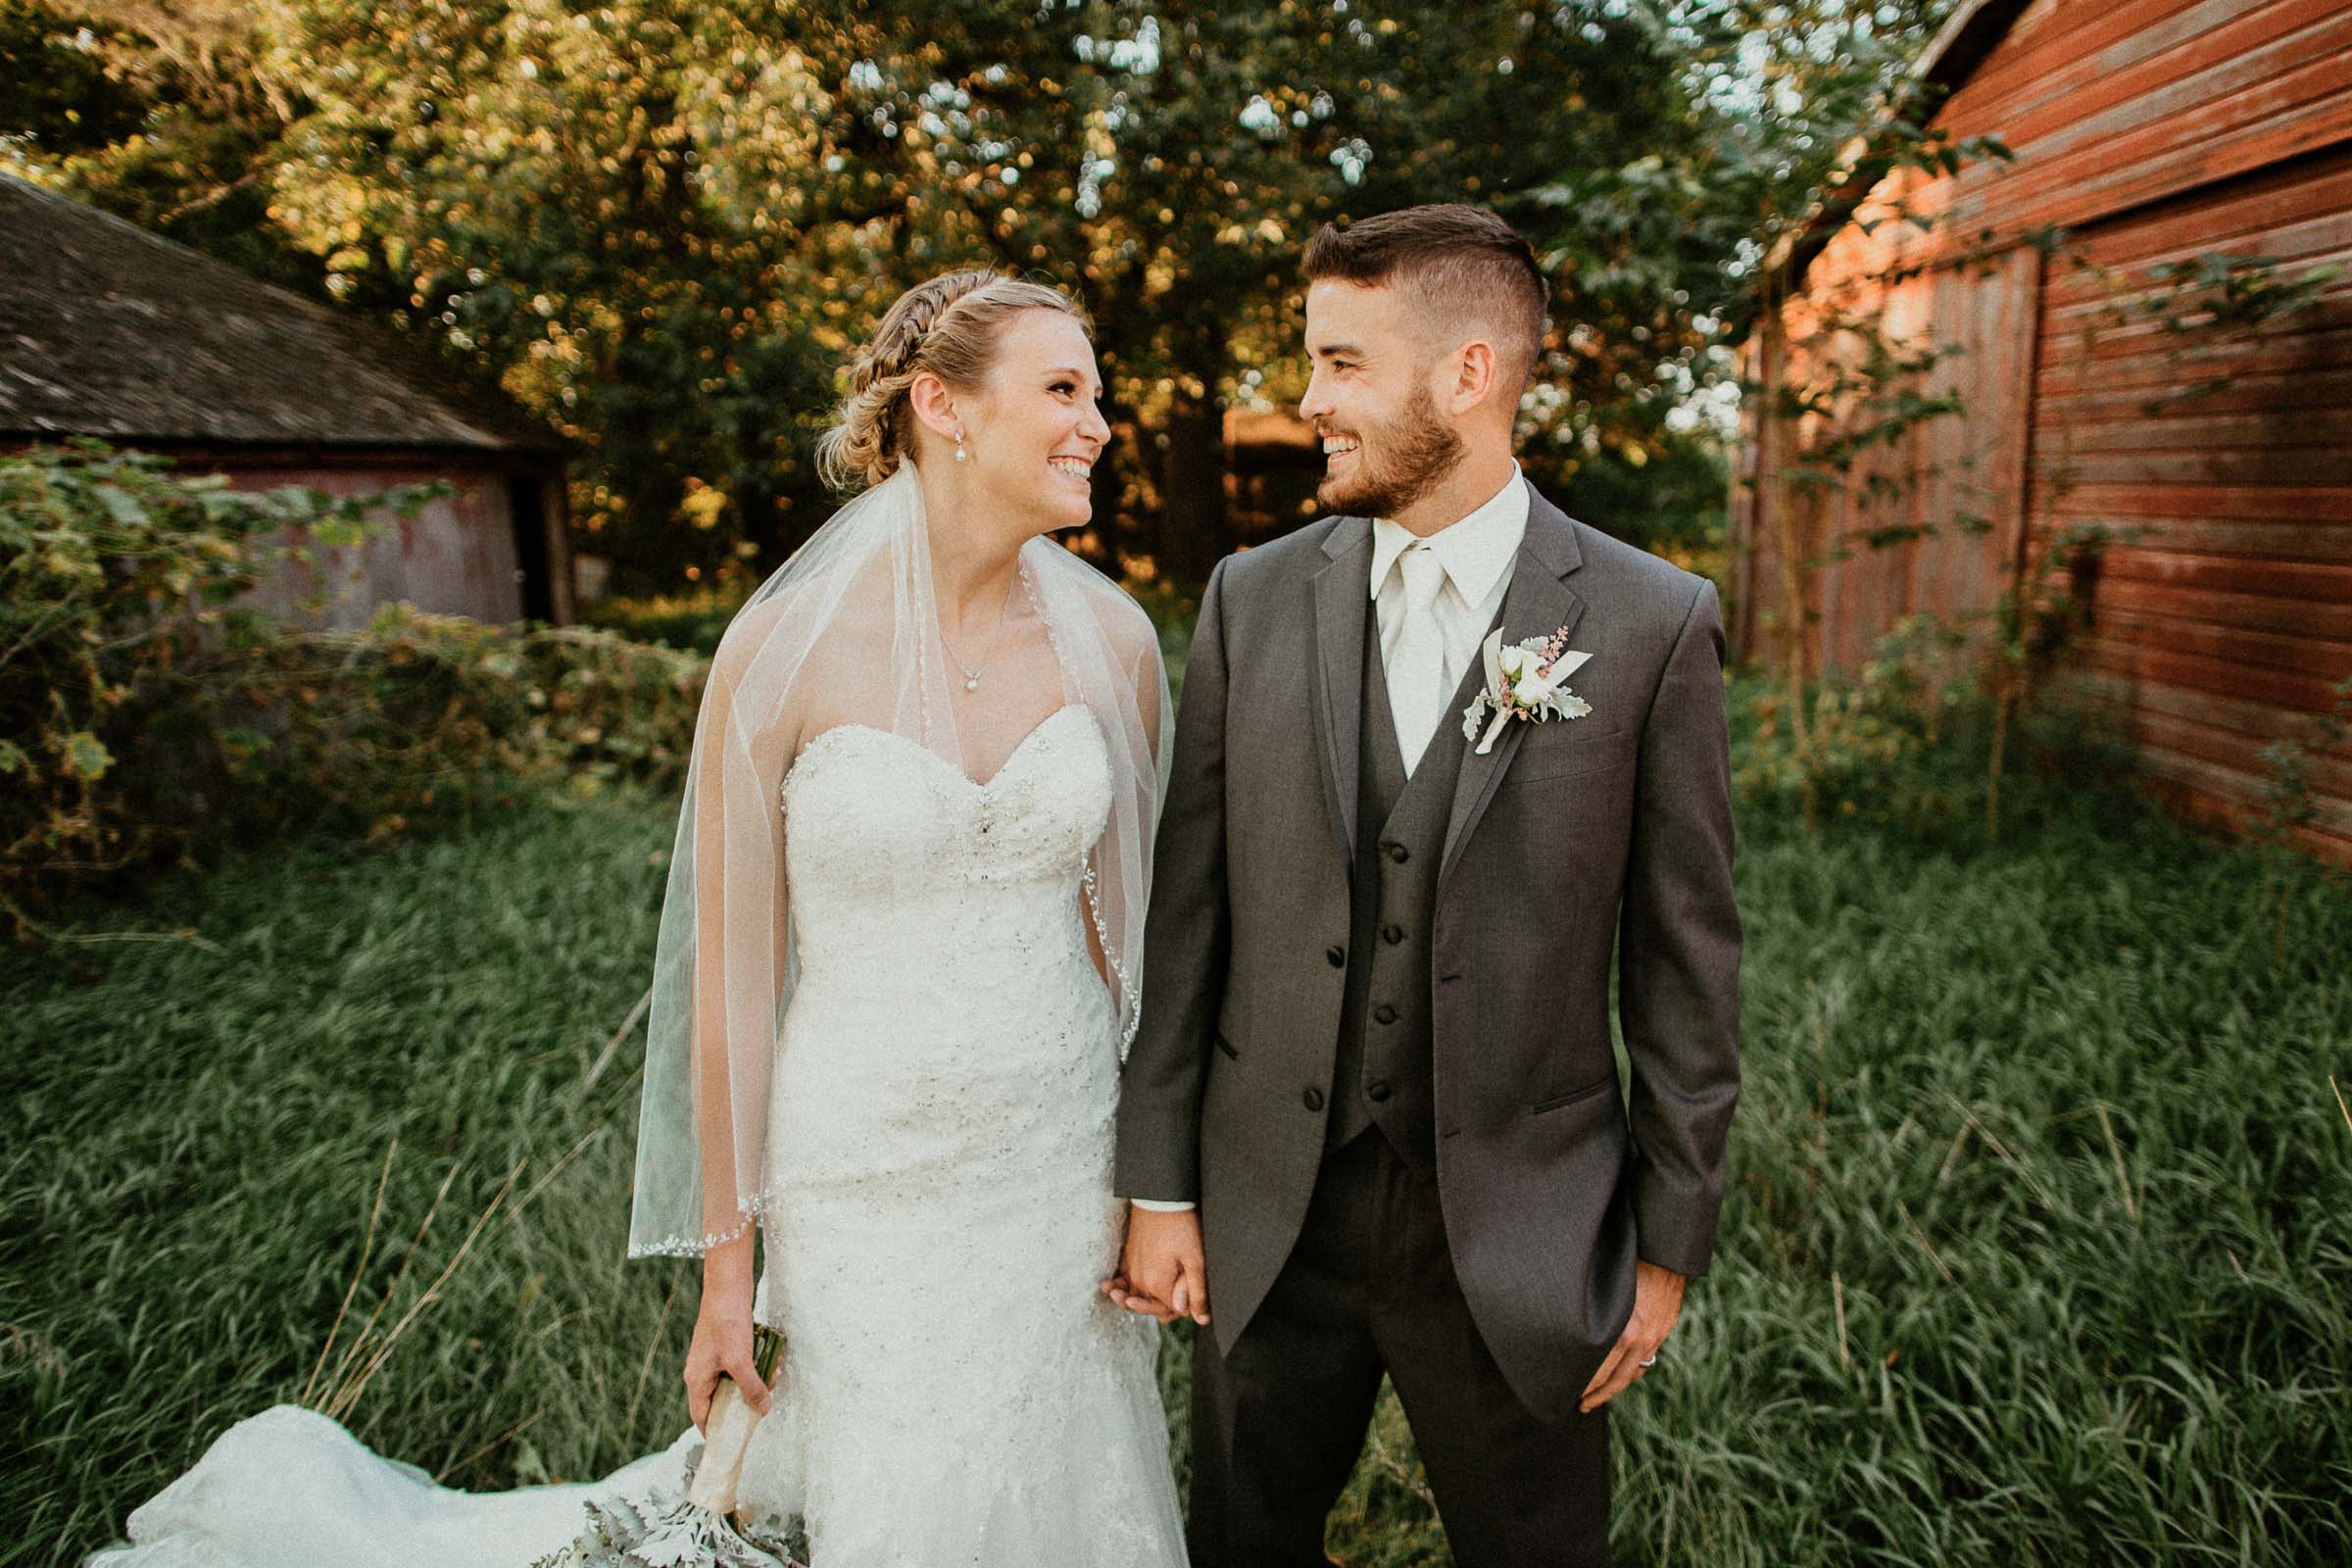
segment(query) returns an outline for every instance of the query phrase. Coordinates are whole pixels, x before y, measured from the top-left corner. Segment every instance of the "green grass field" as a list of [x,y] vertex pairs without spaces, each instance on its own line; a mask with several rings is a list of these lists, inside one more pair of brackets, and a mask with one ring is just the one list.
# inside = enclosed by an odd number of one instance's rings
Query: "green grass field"
[[[1744,1078],[1722,1243],[1656,1372],[1616,1405],[1618,1547],[1627,1564],[2292,1564],[2339,1562],[2352,1518],[2352,1121],[2328,1079],[2352,1092],[2352,887],[2220,846],[2094,788],[2020,781],[2004,844],[1962,853],[1842,821],[1817,844],[1774,813],[1742,820]],[[647,978],[672,807],[642,797],[552,805],[472,834],[384,853],[325,843],[154,883],[137,905],[77,911],[90,941],[0,957],[5,1132],[0,1148],[1,1562],[73,1564],[232,1421],[280,1399],[331,1408],[368,1444],[472,1490],[596,1475],[673,1439],[686,1420],[676,1379],[696,1299],[693,1263],[623,1262],[640,1040],[616,1037]],[[1393,1407],[1330,1538],[1350,1566],[1447,1561]],[[1190,1346],[1172,1334],[1164,1373],[1179,1391]]]

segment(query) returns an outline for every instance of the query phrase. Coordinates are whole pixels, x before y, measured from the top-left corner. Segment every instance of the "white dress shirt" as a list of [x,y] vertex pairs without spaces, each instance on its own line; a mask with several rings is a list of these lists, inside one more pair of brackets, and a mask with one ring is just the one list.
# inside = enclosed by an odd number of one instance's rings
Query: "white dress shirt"
[[[1446,574],[1433,607],[1441,621],[1446,692],[1457,686],[1497,615],[1525,531],[1529,509],[1528,492],[1515,461],[1509,478],[1494,496],[1459,519],[1423,540],[1389,518],[1375,518],[1368,589],[1373,600],[1385,662],[1394,651],[1403,622],[1404,585],[1397,562],[1407,548],[1430,548],[1437,556]],[[1155,1211],[1183,1211],[1195,1208],[1195,1202],[1132,1198],[1135,1207]],[[1430,737],[1412,739],[1399,735],[1400,750],[1407,759],[1417,759]],[[1458,715],[1440,714],[1437,722],[1458,721]]]
[[[1368,589],[1374,601],[1384,662],[1389,668],[1392,710],[1398,713],[1398,742],[1408,776],[1432,735],[1406,735],[1394,657],[1405,618],[1404,573],[1397,564],[1407,549],[1429,550],[1436,556],[1446,574],[1433,605],[1439,623],[1444,663],[1443,691],[1450,694],[1462,679],[1498,612],[1526,527],[1529,508],[1527,489],[1515,461],[1509,477],[1494,495],[1461,518],[1423,539],[1389,518],[1375,518]],[[1436,722],[1446,722],[1448,716],[1441,711]]]

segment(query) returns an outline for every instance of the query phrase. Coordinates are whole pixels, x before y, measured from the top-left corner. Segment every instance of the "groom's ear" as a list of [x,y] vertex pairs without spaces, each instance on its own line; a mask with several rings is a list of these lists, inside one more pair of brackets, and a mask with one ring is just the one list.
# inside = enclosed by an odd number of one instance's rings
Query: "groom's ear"
[[1500,389],[1499,359],[1492,343],[1483,338],[1474,338],[1460,346],[1453,355],[1453,382],[1448,403],[1449,412],[1457,417],[1490,401]]

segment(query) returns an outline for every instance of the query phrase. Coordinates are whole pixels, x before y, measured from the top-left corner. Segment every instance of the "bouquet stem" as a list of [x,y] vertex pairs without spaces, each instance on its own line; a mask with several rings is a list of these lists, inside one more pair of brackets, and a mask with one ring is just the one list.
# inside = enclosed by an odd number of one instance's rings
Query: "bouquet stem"
[[[713,1394],[705,1428],[706,1446],[685,1500],[723,1516],[733,1513],[741,1465],[752,1436],[760,1419],[733,1379],[722,1376]],[[769,1383],[781,1345],[781,1334],[764,1326],[755,1326],[755,1359],[762,1383]]]

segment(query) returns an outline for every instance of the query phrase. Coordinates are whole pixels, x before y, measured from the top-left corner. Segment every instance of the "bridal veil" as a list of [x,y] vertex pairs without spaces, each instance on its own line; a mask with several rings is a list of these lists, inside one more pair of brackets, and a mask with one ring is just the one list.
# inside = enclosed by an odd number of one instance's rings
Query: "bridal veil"
[[[1044,535],[1020,548],[1016,612],[1044,621],[1059,692],[1013,689],[966,700],[960,719],[952,693],[964,682],[943,642],[934,596],[929,527],[912,457],[845,505],[750,597],[729,622],[711,663],[697,722],[660,922],[650,1007],[628,1256],[695,1255],[743,1234],[768,1203],[768,1100],[780,1027],[797,979],[781,786],[800,749],[823,730],[850,723],[902,735],[968,776],[973,760],[1004,757],[1043,715],[1083,704],[1102,731],[1115,786],[1106,827],[1085,865],[1080,895],[1106,960],[1121,1059],[1136,1031],[1152,839],[1167,767],[1168,689],[1152,623],[1116,584]],[[874,953],[871,985],[882,991],[925,961],[920,950]],[[895,857],[877,856],[877,874],[894,875]]]

